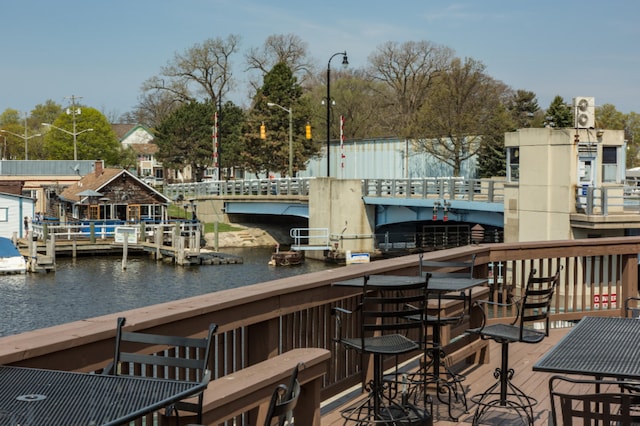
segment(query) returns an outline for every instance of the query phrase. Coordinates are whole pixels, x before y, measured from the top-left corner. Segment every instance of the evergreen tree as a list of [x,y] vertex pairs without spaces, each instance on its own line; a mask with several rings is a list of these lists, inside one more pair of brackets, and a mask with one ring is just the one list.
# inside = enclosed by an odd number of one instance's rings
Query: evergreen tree
[[574,127],[572,110],[564,101],[561,96],[557,95],[553,100],[547,110],[546,117],[546,124],[551,127],[562,128]]
[[[293,111],[293,138],[292,148],[293,160],[292,167],[294,175],[299,170],[303,170],[308,159],[319,152],[319,145],[314,143],[312,139],[306,139],[305,128],[310,116],[310,106],[306,100],[302,98],[302,89],[288,65],[280,61],[264,77],[262,86],[254,97],[253,105],[244,128],[245,150],[243,154],[243,162],[249,172],[254,173],[257,177],[261,173],[279,172],[283,176],[288,175],[289,161],[289,110]],[[265,138],[261,138],[260,129],[264,124],[265,130]]]
[[189,165],[196,181],[201,181],[206,168],[212,165],[213,159],[212,129],[213,123],[212,119],[215,109],[213,103],[209,102],[203,103],[193,101],[183,105],[165,118],[157,129],[156,142],[159,148],[157,156],[166,168],[181,169]]

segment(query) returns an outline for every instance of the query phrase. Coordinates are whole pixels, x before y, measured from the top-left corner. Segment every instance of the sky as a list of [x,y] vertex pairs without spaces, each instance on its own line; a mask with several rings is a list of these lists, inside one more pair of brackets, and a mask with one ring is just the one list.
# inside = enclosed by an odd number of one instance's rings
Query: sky
[[[51,100],[66,107],[72,95],[79,98],[78,102],[98,109],[110,117],[132,111],[138,103],[142,82],[155,75],[176,55],[208,39],[225,38],[234,33],[241,37],[240,53],[232,59],[239,87],[229,98],[237,104],[246,106],[248,102],[243,54],[250,48],[262,46],[268,36],[276,34],[295,34],[307,43],[308,51],[320,70],[326,69],[329,58],[335,53],[347,51],[350,67],[365,68],[370,55],[385,42],[426,41],[451,48],[459,58],[474,58],[485,64],[487,73],[510,87],[535,92],[540,108],[546,109],[555,96],[560,95],[569,104],[574,97],[593,96],[597,106],[612,104],[623,113],[640,112],[640,2],[629,0],[541,0],[537,1],[493,0],[428,1],[424,0],[329,0],[309,2],[301,0],[3,0],[0,10],[0,113],[8,108],[28,113],[37,105]],[[332,68],[341,66],[338,58],[331,62]]]

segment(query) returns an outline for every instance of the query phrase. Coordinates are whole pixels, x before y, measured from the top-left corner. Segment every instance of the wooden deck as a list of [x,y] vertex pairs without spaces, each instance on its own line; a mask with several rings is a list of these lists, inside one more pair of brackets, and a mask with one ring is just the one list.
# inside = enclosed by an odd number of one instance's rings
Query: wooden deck
[[[547,425],[550,412],[550,404],[548,386],[548,380],[552,374],[531,371],[533,364],[556,343],[561,337],[565,335],[569,328],[551,330],[550,336],[538,344],[528,344],[518,343],[510,345],[510,366],[515,370],[514,383],[526,393],[538,400],[538,405],[534,407],[535,425]],[[491,340],[489,364],[466,366],[461,366],[460,373],[465,375],[466,379],[463,383],[468,398],[473,395],[481,393],[494,382],[493,372],[500,364],[501,356],[500,345]],[[458,423],[451,420],[448,416],[446,405],[437,403],[437,398],[434,398],[434,424],[439,426],[466,425],[471,424],[476,405],[469,401],[469,413],[461,413]],[[481,425],[515,425],[524,424],[512,411],[502,410],[491,410],[482,420]],[[340,415],[340,410],[354,401],[349,402],[322,415],[322,426],[328,426],[341,425],[345,424]]]

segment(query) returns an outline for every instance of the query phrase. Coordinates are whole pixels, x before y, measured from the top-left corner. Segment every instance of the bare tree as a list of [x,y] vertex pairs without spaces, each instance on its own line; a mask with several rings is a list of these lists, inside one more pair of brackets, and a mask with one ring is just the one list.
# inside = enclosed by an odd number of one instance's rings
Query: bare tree
[[152,128],[157,127],[162,121],[183,104],[183,98],[175,98],[174,94],[169,91],[156,89],[150,89],[144,92],[139,97],[139,102],[133,111],[122,116],[121,121],[132,123],[142,124]]
[[143,87],[143,91],[154,90],[159,90],[171,93],[175,99],[181,101],[201,98],[217,105],[221,100],[233,87],[231,58],[239,47],[240,37],[236,35],[230,35],[225,39],[218,38],[205,40],[202,44],[196,44],[182,53],[176,53],[174,57],[166,66],[162,67],[160,77],[153,77],[147,81]]
[[248,66],[247,70],[255,70],[259,72],[259,76],[255,78],[255,81],[250,82],[251,86],[256,89],[260,86],[262,77],[270,71],[277,63],[285,63],[291,70],[302,85],[309,78],[313,71],[313,67],[312,63],[309,59],[308,48],[308,44],[295,34],[278,34],[269,36],[261,47],[253,47],[246,53],[245,58]]
[[452,167],[455,176],[459,176],[462,162],[476,155],[480,149],[483,135],[495,135],[495,128],[500,126],[500,112],[504,110],[503,105],[509,90],[506,85],[493,79],[485,73],[485,65],[478,61],[468,58],[463,61],[456,57],[451,63],[448,71],[439,74],[436,82],[420,112],[418,127],[414,129],[414,133],[420,133],[425,139],[418,139],[418,148],[424,150]]
[[369,56],[369,73],[372,80],[382,82],[386,90],[380,94],[385,100],[380,116],[381,120],[389,129],[389,134],[408,136],[411,127],[411,123],[415,120],[416,114],[425,102],[434,78],[438,73],[445,70],[453,55],[453,51],[447,47],[436,45],[427,41],[409,41],[401,44],[394,42],[388,42],[378,47],[376,52]]

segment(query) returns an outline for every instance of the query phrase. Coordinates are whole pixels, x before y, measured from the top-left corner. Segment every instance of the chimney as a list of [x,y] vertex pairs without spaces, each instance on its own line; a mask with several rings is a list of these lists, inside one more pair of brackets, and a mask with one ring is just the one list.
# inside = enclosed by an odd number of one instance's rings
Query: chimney
[[95,176],[98,177],[103,173],[103,161],[101,160],[96,160],[94,169],[95,171]]

